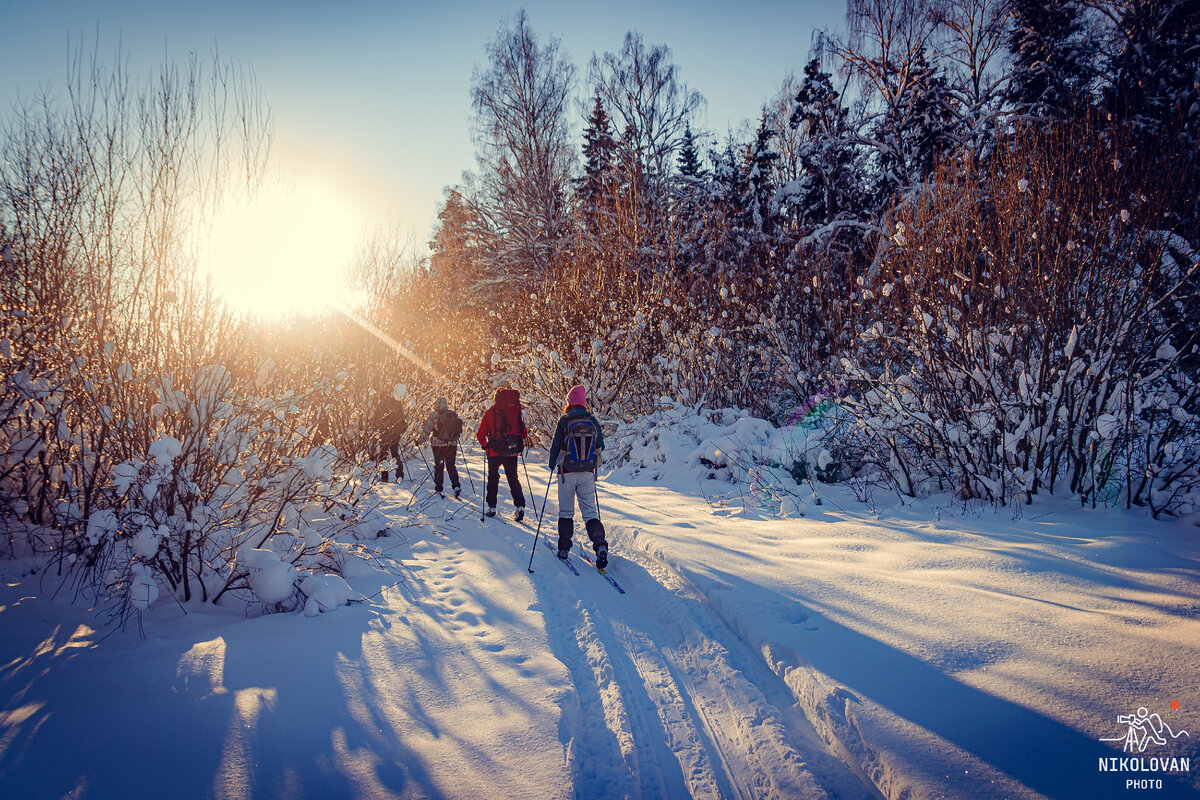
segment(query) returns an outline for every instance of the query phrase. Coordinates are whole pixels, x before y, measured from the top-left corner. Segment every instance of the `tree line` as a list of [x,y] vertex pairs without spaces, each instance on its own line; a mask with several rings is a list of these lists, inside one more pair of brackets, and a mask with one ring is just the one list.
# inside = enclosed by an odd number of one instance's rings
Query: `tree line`
[[801,76],[789,75],[747,129],[717,137],[698,128],[704,97],[685,83],[669,49],[630,31],[617,50],[592,56],[581,78],[556,39],[539,36],[523,11],[500,25],[471,84],[477,166],[445,192],[428,260],[412,279],[423,301],[403,311],[433,321],[448,308],[457,320],[427,343],[431,357],[473,379],[525,382],[537,397],[555,398],[574,381],[585,380],[608,412],[624,418],[645,412],[663,397],[706,406],[735,405],[775,419],[837,386],[836,444],[855,473],[869,468],[905,495],[939,489],[1002,503],[1062,489],[1085,501],[1148,505],[1156,512],[1188,506],[1196,488],[1197,132],[1200,121],[1200,3],[1143,0],[850,0],[844,33],[819,33]]
[[180,600],[253,599],[254,570],[296,573],[295,593],[270,607],[303,606],[300,575],[340,572],[348,559],[372,556],[353,542],[382,528],[369,490],[377,456],[370,419],[378,397],[403,381],[415,406],[444,394],[469,417],[501,383],[521,388],[533,429],[547,429],[569,387],[583,382],[602,417],[627,421],[667,404],[747,408],[782,425],[819,416],[820,454],[788,453],[792,475],[1007,504],[1062,492],[1082,502],[1144,506],[1156,515],[1195,508],[1200,460],[1197,330],[1200,3],[1195,0],[850,0],[845,33],[817,35],[811,54],[744,130],[716,136],[699,128],[704,97],[686,83],[668,48],[634,32],[579,72],[556,40],[539,37],[523,12],[500,25],[470,86],[478,164],[446,191],[427,255],[391,237],[365,241],[354,264],[363,299],[356,318],[330,317],[269,325],[232,316],[196,269],[196,236],[227,193],[248,191],[261,176],[270,146],[270,109],[251,78],[221,62],[170,64],[141,80],[78,50],[64,94],[44,93],[6,113],[0,133],[0,513],[6,525],[0,548],[129,621],[162,590]]

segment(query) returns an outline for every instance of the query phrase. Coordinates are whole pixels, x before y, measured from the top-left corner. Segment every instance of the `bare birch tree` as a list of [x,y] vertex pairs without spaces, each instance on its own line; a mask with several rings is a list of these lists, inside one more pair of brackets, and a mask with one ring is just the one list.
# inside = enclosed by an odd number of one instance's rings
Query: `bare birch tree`
[[573,158],[568,112],[575,71],[555,38],[541,45],[522,9],[511,22],[505,21],[487,46],[488,66],[474,73],[471,90],[478,160],[480,167],[478,191],[472,199],[481,206],[480,212],[490,221],[496,245],[495,277],[505,281],[540,273],[550,261],[569,224],[564,198]]
[[628,31],[620,52],[593,56],[589,68],[589,82],[603,101],[614,121],[615,133],[652,182],[666,180],[673,168],[676,154],[683,142],[685,131],[705,102],[701,94],[680,81],[678,66],[671,61],[671,50],[664,45],[647,46],[638,32]]

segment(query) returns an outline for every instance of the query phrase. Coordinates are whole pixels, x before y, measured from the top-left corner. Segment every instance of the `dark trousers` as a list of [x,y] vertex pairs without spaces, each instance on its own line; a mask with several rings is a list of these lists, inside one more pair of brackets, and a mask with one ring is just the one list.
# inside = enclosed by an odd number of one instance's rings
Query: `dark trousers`
[[[379,458],[381,461],[385,460],[390,456],[396,460],[396,481],[404,478],[404,470],[403,463],[400,456],[399,441],[385,438],[381,440],[381,445]],[[387,470],[382,470],[382,480],[387,481]]]
[[434,487],[436,492],[441,492],[443,488],[443,471],[448,473],[452,488],[456,489],[460,487],[459,475],[456,466],[456,457],[457,445],[452,443],[447,445],[436,445],[432,446],[434,461]]
[[[605,536],[605,530],[599,518],[593,518],[586,521],[585,530],[593,546],[593,550],[598,551],[602,544],[607,550],[607,544]],[[572,545],[574,528],[574,519],[559,517],[558,522],[558,547],[560,551],[569,551]]]
[[525,507],[525,500],[518,474],[518,456],[510,456],[506,457],[487,455],[488,470],[486,494],[486,502],[489,507],[495,507],[499,482],[499,472],[502,465],[505,473],[515,507]]

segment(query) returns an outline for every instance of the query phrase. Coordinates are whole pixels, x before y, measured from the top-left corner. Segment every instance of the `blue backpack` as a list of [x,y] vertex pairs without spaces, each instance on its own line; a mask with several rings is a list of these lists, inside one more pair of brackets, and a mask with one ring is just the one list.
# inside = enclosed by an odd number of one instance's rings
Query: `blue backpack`
[[563,442],[563,455],[561,465],[563,472],[577,472],[594,471],[597,466],[596,444],[598,439],[598,433],[595,423],[588,417],[583,416],[569,420],[565,427]]

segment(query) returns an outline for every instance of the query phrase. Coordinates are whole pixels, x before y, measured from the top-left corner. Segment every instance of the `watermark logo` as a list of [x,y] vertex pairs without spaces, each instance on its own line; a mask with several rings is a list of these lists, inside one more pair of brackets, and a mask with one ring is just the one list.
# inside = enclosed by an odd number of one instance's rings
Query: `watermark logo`
[[[1164,733],[1174,739],[1191,734],[1184,730],[1176,732],[1156,713],[1151,714],[1146,707],[1139,707],[1135,714],[1118,714],[1117,719],[1118,725],[1127,725],[1126,733],[1117,737],[1100,739],[1106,742],[1124,742],[1123,751],[1144,753],[1149,745],[1165,745],[1169,742]],[[1172,708],[1178,709],[1178,701],[1171,701]]]
[[[1144,705],[1131,714],[1117,714],[1116,724],[1125,728],[1121,735],[1099,738],[1103,742],[1121,742],[1123,751],[1126,755],[1122,757],[1108,756],[1099,758],[1099,772],[1124,774],[1126,789],[1163,789],[1163,778],[1151,777],[1156,774],[1177,777],[1190,773],[1190,758],[1162,754],[1156,749],[1182,737],[1191,738],[1186,730],[1175,730],[1157,713],[1151,713]],[[1170,708],[1174,711],[1179,709],[1179,701],[1171,701]],[[1149,749],[1151,755],[1142,755]]]

